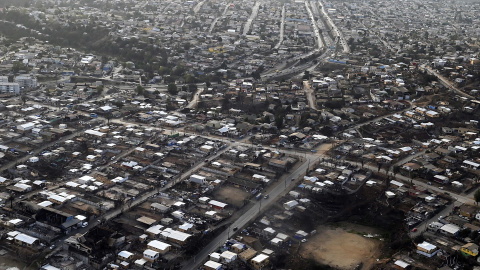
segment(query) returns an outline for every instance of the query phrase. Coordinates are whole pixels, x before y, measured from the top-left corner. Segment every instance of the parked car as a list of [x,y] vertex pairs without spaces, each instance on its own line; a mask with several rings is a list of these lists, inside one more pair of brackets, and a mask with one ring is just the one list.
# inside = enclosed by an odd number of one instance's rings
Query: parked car
[[415,232],[419,229],[415,228],[414,228],[410,231],[413,232]]

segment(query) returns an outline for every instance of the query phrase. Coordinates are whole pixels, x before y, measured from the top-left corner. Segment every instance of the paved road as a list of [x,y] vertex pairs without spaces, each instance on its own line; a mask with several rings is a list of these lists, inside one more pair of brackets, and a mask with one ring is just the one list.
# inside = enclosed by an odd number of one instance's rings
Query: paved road
[[[296,183],[296,181],[290,181],[290,179],[296,179],[305,174],[310,163],[311,162],[305,162],[286,177],[285,181],[279,181],[274,184],[274,188],[270,191],[268,199],[261,199],[254,204],[251,208],[230,225],[227,229],[222,232],[214,239],[193,258],[184,264],[182,270],[189,270],[196,269],[207,258],[209,254],[213,252],[231,236],[235,233],[234,228],[240,229],[245,226],[260,213],[260,210],[270,206],[276,199],[286,191],[290,190]],[[318,158],[317,156],[309,155],[308,159],[313,163]]]
[[308,102],[309,107],[314,110],[318,111],[318,109],[316,107],[316,102],[314,90],[311,87],[309,81],[304,81],[304,90],[306,94]]
[[342,46],[344,54],[345,53],[350,53],[350,49],[344,38],[342,33],[337,27],[326,11],[321,1],[317,1],[320,6],[320,8],[321,12],[328,23],[331,27],[332,31],[333,34],[339,38],[339,41]]
[[449,215],[452,211],[454,207],[455,206],[459,206],[462,204],[457,201],[454,202],[448,205],[441,211],[436,215],[429,219],[424,221],[418,225],[417,226],[417,231],[413,232],[411,231],[410,230],[409,235],[412,239],[421,234],[427,230],[429,224],[436,221],[438,222],[438,220],[440,216],[445,217]]
[[196,108],[198,104],[198,101],[200,98],[201,93],[203,92],[205,87],[201,87],[199,88],[198,88],[196,93],[195,94],[193,98],[190,102],[190,103],[185,107],[189,109],[193,108]]
[[278,49],[281,45],[283,41],[284,37],[284,33],[285,15],[285,3],[282,8],[281,23],[280,30],[280,34],[278,43],[275,45],[274,49]]
[[[395,179],[410,185],[410,183],[424,188],[437,193],[445,193],[445,190],[441,189],[438,187],[424,183],[420,181],[409,178],[400,174],[392,175],[392,172],[389,172],[388,175],[393,179]],[[467,195],[455,194],[457,193],[449,192],[454,199],[461,203],[473,204],[476,202]],[[377,173],[379,167],[367,164],[364,164],[364,168],[367,168]],[[346,162],[357,166],[361,166],[361,162],[345,161]],[[379,172],[383,173],[387,175],[387,172],[384,168],[381,168]]]
[[309,16],[311,21],[311,25],[314,31],[316,41],[317,45],[317,51],[321,51],[323,49],[324,45],[320,35],[318,27],[313,14],[310,8],[310,3],[312,2],[305,1],[305,7]]
[[425,69],[428,73],[437,77],[441,82],[444,85],[448,88],[453,90],[456,93],[462,96],[472,99],[476,99],[476,98],[462,91],[455,87],[453,83],[437,72],[433,70],[428,67],[425,67]]
[[225,15],[231,3],[229,2],[227,3],[226,4],[224,10],[221,16],[217,17],[215,19],[212,23],[209,29],[209,33],[211,33],[213,30],[219,18],[222,16],[226,16]]
[[252,10],[252,12],[246,23],[245,23],[242,35],[245,36],[247,35],[250,29],[252,23],[255,19],[258,13],[259,8],[261,3],[261,1],[257,1],[253,7]]
[[199,2],[194,8],[193,10],[195,14],[198,13],[201,8],[206,1],[207,0],[202,0],[204,1]]

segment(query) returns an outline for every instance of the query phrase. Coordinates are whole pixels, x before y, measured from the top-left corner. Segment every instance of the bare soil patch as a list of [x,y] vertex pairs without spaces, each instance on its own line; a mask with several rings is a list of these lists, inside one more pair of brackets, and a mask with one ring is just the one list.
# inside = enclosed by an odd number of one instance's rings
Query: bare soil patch
[[317,234],[312,237],[305,243],[303,243],[299,251],[302,257],[313,259],[319,263],[326,264],[339,269],[350,270],[355,268],[358,264],[363,263],[362,269],[371,269],[375,265],[376,259],[380,257],[382,243],[380,240],[364,237],[363,234],[373,234],[377,233],[374,228],[348,223],[339,223],[339,227],[327,226],[324,225],[317,227]]
[[244,202],[244,200],[248,199],[250,195],[250,193],[245,191],[244,189],[233,186],[228,185],[224,185],[218,189],[214,192],[214,195],[215,199],[233,206],[238,207],[242,207]]

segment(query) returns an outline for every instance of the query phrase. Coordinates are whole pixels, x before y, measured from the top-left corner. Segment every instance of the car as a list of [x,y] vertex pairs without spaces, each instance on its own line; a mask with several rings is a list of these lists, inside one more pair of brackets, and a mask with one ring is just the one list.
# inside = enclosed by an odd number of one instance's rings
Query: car
[[54,243],[53,246],[52,244],[49,248],[51,249],[49,250],[53,250],[55,247]]
[[238,229],[238,227],[234,227],[233,230],[233,231],[237,231]]
[[307,239],[302,239],[301,242],[304,243],[308,241]]
[[87,227],[88,226],[88,222],[83,222],[81,226],[83,228]]
[[417,228],[413,228],[411,231],[411,232],[415,232],[419,230]]
[[269,195],[267,193],[264,197],[264,199],[268,199],[269,197]]
[[291,181],[295,181],[294,177],[293,179],[292,177]]
[[441,190],[445,189],[441,186],[441,187],[438,188]]
[[427,182],[428,185],[432,185],[432,183],[431,182]]

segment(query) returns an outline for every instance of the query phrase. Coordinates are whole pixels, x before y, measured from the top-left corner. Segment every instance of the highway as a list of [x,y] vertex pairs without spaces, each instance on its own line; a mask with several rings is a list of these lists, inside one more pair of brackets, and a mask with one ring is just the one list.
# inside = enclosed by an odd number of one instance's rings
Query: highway
[[310,2],[306,1],[305,0],[305,5],[307,12],[309,15],[311,21],[311,25],[313,29],[314,32],[317,45],[317,47],[316,51],[321,51],[324,47],[324,45],[321,38],[317,24],[311,9],[310,8]]
[[330,25],[331,29],[335,36],[339,38],[339,41],[342,46],[344,54],[345,53],[350,53],[350,49],[344,38],[344,37],[342,33],[337,27],[326,11],[321,1],[318,1],[319,6],[320,4],[320,9],[324,17],[329,25]]

